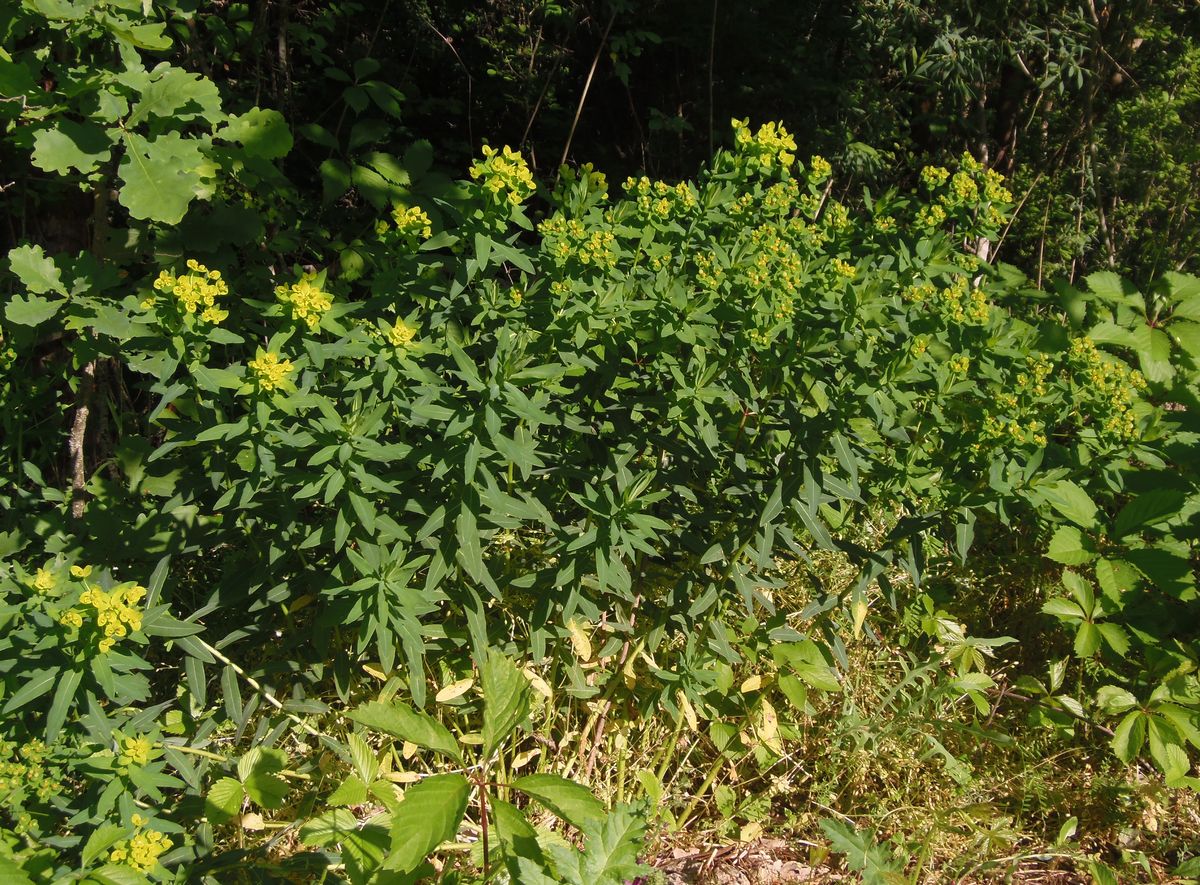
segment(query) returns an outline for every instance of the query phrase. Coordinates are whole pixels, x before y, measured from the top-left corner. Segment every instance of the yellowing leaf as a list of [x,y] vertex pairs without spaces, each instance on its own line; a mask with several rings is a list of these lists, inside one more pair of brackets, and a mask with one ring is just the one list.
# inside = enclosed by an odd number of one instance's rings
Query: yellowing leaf
[[377,663],[365,663],[361,666],[365,672],[378,680],[386,682],[388,678]]
[[474,678],[465,678],[451,683],[443,687],[435,696],[435,701],[439,703],[446,703],[460,697],[468,691],[474,684]]
[[756,674],[744,680],[740,686],[740,690],[742,694],[758,691],[770,683],[770,677]]
[[784,756],[784,750],[779,734],[777,714],[773,706],[764,698],[761,703],[758,733],[762,743],[777,755]]
[[552,700],[552,692],[550,687],[543,678],[530,668],[523,668],[523,673],[533,690],[548,700]]
[[856,639],[861,638],[862,628],[869,610],[869,606],[865,599],[856,598],[851,606],[853,621],[853,632]]
[[566,626],[574,652],[581,661],[589,661],[592,657],[593,651],[589,635],[584,627],[591,626],[572,618],[567,621]]
[[693,707],[683,691],[679,690],[677,693],[677,700],[682,713],[689,727],[693,731],[699,731],[698,717]]
[[409,741],[404,741],[402,748],[402,758],[406,760],[412,759],[418,750],[418,745]]
[[757,822],[750,822],[745,824],[740,828],[739,839],[742,842],[751,842],[759,838],[762,834],[762,825]]
[[522,752],[513,757],[510,767],[513,771],[522,768],[539,755],[541,752],[541,748],[536,748]]
[[265,829],[265,824],[261,815],[252,811],[251,813],[243,814],[240,819],[240,824],[243,829],[249,831],[260,831]]
[[394,783],[404,784],[413,783],[421,780],[421,776],[418,772],[404,771],[390,772],[385,775],[388,780]]

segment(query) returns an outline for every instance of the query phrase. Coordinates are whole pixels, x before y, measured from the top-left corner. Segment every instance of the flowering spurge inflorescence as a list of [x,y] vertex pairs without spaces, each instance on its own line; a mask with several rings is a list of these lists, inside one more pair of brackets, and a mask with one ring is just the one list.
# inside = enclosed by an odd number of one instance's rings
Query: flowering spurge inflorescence
[[732,124],[734,131],[735,148],[738,154],[747,160],[751,165],[769,173],[778,167],[782,171],[787,171],[795,160],[796,142],[782,125],[772,121],[761,124],[756,134],[751,133],[748,120],[733,119]]
[[34,738],[21,745],[12,741],[0,740],[0,800],[11,805],[14,801],[19,805],[24,796],[32,796],[42,803],[63,790],[62,783],[47,769],[51,750],[41,740]]
[[1121,441],[1135,440],[1140,436],[1135,408],[1140,393],[1147,388],[1147,382],[1142,373],[1131,368],[1121,361],[1100,352],[1090,337],[1082,336],[1072,339],[1069,351],[1070,362],[1077,374],[1085,379],[1082,383],[1076,382],[1078,399],[1091,403],[1093,413],[1099,420],[1095,428],[1100,435]]
[[249,362],[248,366],[259,389],[270,392],[286,386],[288,377],[294,368],[291,361],[287,359],[281,359],[277,352],[260,350],[255,359]]
[[543,248],[557,265],[562,266],[572,260],[584,266],[592,266],[602,270],[609,270],[617,264],[616,235],[610,230],[593,230],[589,232],[578,219],[567,219],[561,214],[556,214],[539,225],[539,231],[543,237]]
[[411,345],[415,338],[417,330],[402,319],[397,319],[394,323],[389,326],[387,330],[387,337],[389,342],[394,346],[398,348],[405,348]]
[[152,829],[143,829],[148,821],[141,814],[134,814],[131,819],[137,831],[131,839],[116,842],[108,854],[109,863],[126,865],[140,872],[148,872],[158,865],[159,858],[173,847],[173,841],[163,833]]
[[398,231],[401,235],[420,240],[428,240],[432,235],[432,221],[426,212],[420,208],[415,206],[406,208],[397,206],[392,213],[392,218]]
[[316,275],[306,274],[298,282],[288,285],[282,285],[275,288],[276,299],[286,305],[290,305],[292,318],[305,323],[310,330],[315,330],[319,325],[324,315],[332,306],[332,297],[319,286]]
[[470,175],[472,179],[481,183],[484,189],[499,198],[504,199],[514,205],[519,204],[535,192],[536,188],[530,169],[521,154],[506,145],[500,151],[486,145],[481,149],[485,159],[475,162],[470,169]]
[[[228,287],[219,270],[211,270],[194,259],[188,259],[186,263],[189,272],[181,275],[175,275],[163,269],[152,285],[156,291],[173,296],[178,305],[188,314],[199,314],[201,321],[217,324],[227,318],[229,312],[216,306],[216,299],[228,294]],[[142,308],[149,309],[154,306],[155,300],[153,296],[142,302]]]
[[83,608],[70,608],[59,617],[59,623],[75,630],[81,630],[86,623],[93,622],[102,636],[98,644],[99,652],[104,653],[110,651],[117,640],[142,629],[143,614],[138,605],[146,597],[147,589],[134,582],[125,582],[105,591],[97,585],[85,582],[85,589],[81,594],[78,601]]

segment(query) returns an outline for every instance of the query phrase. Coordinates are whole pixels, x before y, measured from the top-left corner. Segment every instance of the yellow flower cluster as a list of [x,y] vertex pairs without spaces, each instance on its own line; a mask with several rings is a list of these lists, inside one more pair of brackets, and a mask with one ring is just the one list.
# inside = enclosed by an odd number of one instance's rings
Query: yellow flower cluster
[[473,180],[481,181],[483,187],[497,197],[505,199],[513,205],[519,204],[536,190],[531,171],[521,154],[506,145],[500,151],[486,145],[482,149],[484,159],[473,164],[470,169],[470,175]]
[[1004,177],[1000,174],[991,169],[986,169],[984,183],[984,198],[990,202],[1007,204],[1013,202],[1013,195],[1004,185]]
[[[188,259],[186,263],[189,272],[178,277],[163,269],[152,285],[157,291],[173,295],[189,314],[199,313],[203,321],[217,324],[227,318],[228,312],[216,306],[216,299],[229,293],[228,288],[219,270],[211,270],[194,259]],[[143,302],[143,307],[148,309],[153,306],[153,298]]]
[[810,181],[815,183],[823,181],[832,175],[832,168],[829,162],[819,155],[814,155],[810,158],[809,165],[809,173]]
[[278,389],[285,384],[288,375],[293,371],[293,363],[287,359],[280,359],[278,353],[267,351],[248,363],[248,367],[252,372],[260,389],[271,391]]
[[42,803],[63,790],[63,785],[46,770],[45,763],[49,755],[48,747],[40,739],[33,739],[20,746],[11,741],[0,741],[0,799],[15,791],[22,790],[35,795]]
[[770,301],[782,299],[790,303],[800,292],[803,275],[803,263],[799,253],[775,225],[763,224],[752,230],[751,243],[755,248],[749,253],[753,258],[740,267],[742,281],[747,291],[753,295],[768,293],[764,296]]
[[311,331],[318,327],[323,316],[332,306],[332,297],[317,284],[314,276],[306,274],[300,281],[289,285],[282,285],[275,288],[275,294],[278,301],[291,307],[292,318],[304,322]]
[[989,413],[984,418],[982,433],[985,441],[994,442],[1001,442],[1010,441],[1017,444],[1027,444],[1031,443],[1041,446],[1047,445],[1047,438],[1044,432],[1044,423],[1030,418],[1024,424],[1020,420],[1000,418]]
[[791,211],[799,195],[799,186],[793,178],[777,183],[768,188],[763,198],[763,209],[768,213],[775,215],[785,215]]
[[957,375],[965,375],[969,370],[971,362],[970,357],[965,354],[957,354],[950,359],[948,364],[951,372]]
[[1129,367],[1121,361],[1101,353],[1090,337],[1082,336],[1072,340],[1069,352],[1073,368],[1087,379],[1088,384],[1081,392],[1103,419],[1098,428],[1102,434],[1122,440],[1135,440],[1139,435],[1134,407],[1139,393],[1147,388],[1147,383],[1142,373]]
[[696,267],[696,277],[703,288],[710,290],[715,290],[719,288],[726,278],[725,270],[718,264],[715,256],[708,253],[698,252],[693,257],[693,261]]
[[662,221],[677,215],[684,215],[695,209],[698,205],[696,194],[688,183],[680,182],[673,186],[663,181],[654,181],[644,176],[639,178],[628,177],[624,183],[624,188],[628,196],[633,197],[639,213],[646,216],[655,216]]
[[389,342],[395,347],[400,348],[407,347],[412,343],[415,338],[417,330],[408,324],[402,319],[397,319],[395,323],[388,328],[387,334]]
[[967,203],[977,201],[979,194],[979,188],[973,177],[964,171],[958,171],[951,178],[951,189],[958,202]]
[[945,221],[947,216],[945,210],[941,205],[935,204],[923,207],[918,211],[917,218],[917,223],[924,228],[933,228],[942,225]]
[[576,169],[566,165],[560,166],[560,181],[565,185],[573,184],[578,181],[582,181],[588,194],[598,194],[601,200],[608,196],[608,186],[607,179],[604,173],[595,169],[593,164],[589,162],[582,165]]
[[143,736],[133,737],[122,737],[120,744],[120,751],[118,759],[119,764],[126,767],[143,766],[149,762],[152,749],[152,745],[149,739]]
[[850,222],[850,214],[848,208],[843,204],[835,200],[829,202],[825,209],[823,219],[827,226],[835,232],[841,232],[849,226]]
[[[133,582],[125,582],[106,592],[96,585],[89,585],[80,596],[79,603],[92,609],[97,626],[103,631],[105,637],[98,642],[101,653],[107,653],[113,646],[116,640],[142,628],[143,613],[137,606],[145,597],[147,592],[145,588]],[[59,621],[78,628],[82,626],[84,613],[72,608]]]
[[937,166],[925,166],[920,173],[921,182],[928,188],[932,190],[938,188],[948,180],[950,173],[946,168]]
[[732,124],[736,149],[740,154],[762,169],[770,171],[778,164],[784,172],[794,163],[797,146],[794,139],[780,123],[768,122],[761,125],[756,134],[751,134],[748,120],[733,119]]
[[58,579],[55,573],[51,569],[39,567],[30,583],[33,588],[40,594],[52,594],[56,590]]
[[1022,372],[1017,375],[1017,384],[1020,389],[1030,391],[1036,396],[1043,396],[1046,392],[1046,380],[1053,371],[1054,366],[1045,356],[1027,357],[1028,373]]
[[560,266],[572,258],[585,266],[592,265],[602,270],[612,269],[617,263],[616,235],[610,230],[593,230],[589,232],[582,222],[576,219],[566,219],[562,214],[556,214],[538,226],[543,238],[543,248],[549,252],[551,258]]
[[897,229],[896,221],[893,216],[888,215],[875,218],[875,227],[878,232],[891,232]]
[[116,842],[108,856],[109,863],[126,865],[140,872],[148,872],[158,864],[160,856],[173,848],[173,841],[162,833],[151,829],[136,834],[129,841],[123,840]]
[[398,206],[392,211],[392,217],[399,232],[403,235],[423,240],[429,239],[432,234],[431,219],[420,207],[414,207],[402,208]]
[[916,336],[910,343],[909,348],[909,352],[913,357],[918,357],[926,353],[929,343],[927,336]]
[[857,270],[854,266],[843,260],[836,258],[831,263],[831,267],[836,276],[849,280],[854,279],[857,274]]

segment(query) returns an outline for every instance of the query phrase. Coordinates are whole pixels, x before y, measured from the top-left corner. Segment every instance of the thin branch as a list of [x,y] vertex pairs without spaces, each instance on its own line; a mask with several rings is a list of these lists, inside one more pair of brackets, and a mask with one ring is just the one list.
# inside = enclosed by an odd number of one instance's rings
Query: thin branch
[[616,16],[615,7],[606,26],[592,62],[562,154],[559,165],[560,170],[567,160],[571,144],[599,61]]

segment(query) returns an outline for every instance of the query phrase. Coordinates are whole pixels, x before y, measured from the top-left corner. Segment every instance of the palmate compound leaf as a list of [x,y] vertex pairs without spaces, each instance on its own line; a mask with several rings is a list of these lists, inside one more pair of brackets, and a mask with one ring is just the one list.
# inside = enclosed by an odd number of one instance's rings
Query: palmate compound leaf
[[176,224],[183,218],[191,201],[197,194],[202,184],[201,170],[205,162],[200,140],[184,138],[177,133],[168,133],[150,141],[130,131],[123,134],[126,149],[119,168],[122,185],[117,198],[134,218]]
[[414,871],[439,844],[454,840],[465,811],[470,792],[470,784],[462,774],[442,774],[427,778],[405,790],[404,797],[393,814],[391,850],[383,865],[384,870],[403,872]]

